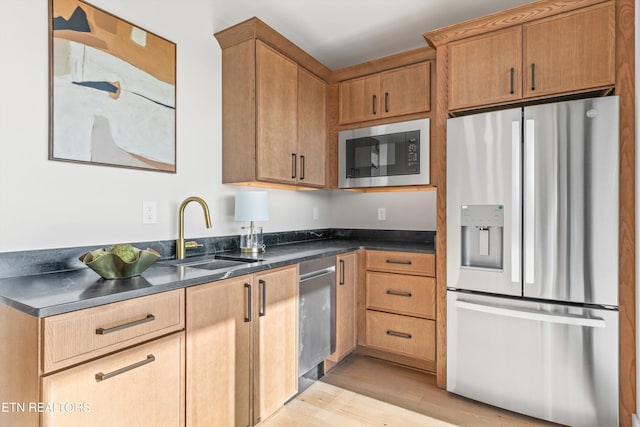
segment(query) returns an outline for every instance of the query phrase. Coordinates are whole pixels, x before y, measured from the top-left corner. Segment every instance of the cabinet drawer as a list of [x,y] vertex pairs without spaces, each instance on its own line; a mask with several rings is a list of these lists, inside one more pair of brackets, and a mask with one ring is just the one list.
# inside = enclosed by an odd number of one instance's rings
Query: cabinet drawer
[[43,371],[48,372],[68,366],[138,343],[184,328],[184,290],[176,290],[159,294],[148,296],[45,318],[43,322],[44,340]]
[[368,346],[395,353],[430,361],[435,360],[435,321],[367,310],[366,317],[366,338]]
[[397,274],[374,272],[366,272],[366,303],[368,308],[427,318],[435,319],[435,279],[431,278]]
[[366,251],[366,252],[366,268],[369,270],[376,270],[421,275],[430,276],[435,277],[435,254],[410,253],[406,252],[380,251]]
[[178,427],[184,425],[183,413],[184,385],[184,333],[178,333],[129,349],[47,376],[42,379],[43,402],[54,405],[55,411],[44,411],[42,418],[44,427],[64,426],[69,427],[91,426],[95,427],[128,426],[157,426]]

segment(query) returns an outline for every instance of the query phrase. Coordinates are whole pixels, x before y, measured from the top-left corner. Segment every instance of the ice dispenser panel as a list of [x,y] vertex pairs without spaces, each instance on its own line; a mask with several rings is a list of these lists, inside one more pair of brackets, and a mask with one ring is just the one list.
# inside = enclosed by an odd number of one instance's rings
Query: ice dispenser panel
[[463,205],[461,209],[461,251],[461,263],[463,267],[497,269],[501,270],[503,266],[503,242],[504,212],[503,205]]

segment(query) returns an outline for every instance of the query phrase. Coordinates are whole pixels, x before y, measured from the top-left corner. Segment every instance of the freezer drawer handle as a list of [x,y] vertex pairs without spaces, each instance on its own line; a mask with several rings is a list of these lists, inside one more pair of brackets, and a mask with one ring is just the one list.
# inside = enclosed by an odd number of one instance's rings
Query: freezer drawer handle
[[406,261],[402,261],[396,260],[388,259],[387,258],[386,263],[393,264],[410,265],[413,263],[410,260]]
[[412,293],[408,292],[398,291],[389,289],[389,290],[386,291],[386,294],[396,296],[408,297],[412,297]]
[[402,338],[407,339],[411,339],[413,335],[409,334],[400,332],[393,331],[391,330],[387,330],[386,333],[388,335]]
[[150,322],[155,320],[155,316],[152,314],[148,314],[145,318],[138,320],[130,322],[117,326],[110,328],[97,328],[94,332],[99,335],[104,335],[122,330],[131,327]]
[[95,374],[96,383],[97,382],[103,381],[124,373],[140,367],[155,361],[155,356],[148,354],[146,359],[128,366],[127,366],[105,374],[101,372]]
[[463,309],[515,318],[561,324],[590,327],[605,327],[606,323],[604,319],[598,318],[586,318],[577,316],[565,315],[557,315],[538,312],[524,311],[469,302],[458,300],[456,303],[457,307]]

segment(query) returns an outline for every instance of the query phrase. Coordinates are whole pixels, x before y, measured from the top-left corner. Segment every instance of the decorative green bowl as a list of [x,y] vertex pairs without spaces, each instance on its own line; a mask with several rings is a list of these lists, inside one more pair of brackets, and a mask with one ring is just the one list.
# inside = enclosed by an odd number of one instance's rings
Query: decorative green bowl
[[104,253],[95,260],[91,252],[88,252],[79,257],[79,260],[105,279],[120,279],[138,276],[160,258],[160,254],[151,248],[144,250],[134,248],[136,252],[135,260],[129,262],[123,261],[119,256],[111,253]]

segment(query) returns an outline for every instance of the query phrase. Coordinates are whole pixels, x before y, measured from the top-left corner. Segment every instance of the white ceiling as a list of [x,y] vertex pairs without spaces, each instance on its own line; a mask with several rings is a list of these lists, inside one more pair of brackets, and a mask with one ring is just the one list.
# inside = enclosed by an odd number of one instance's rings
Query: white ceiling
[[254,16],[260,19],[328,67],[335,70],[366,61],[426,45],[422,34],[428,31],[526,3],[531,0],[214,0],[214,31],[219,31]]

